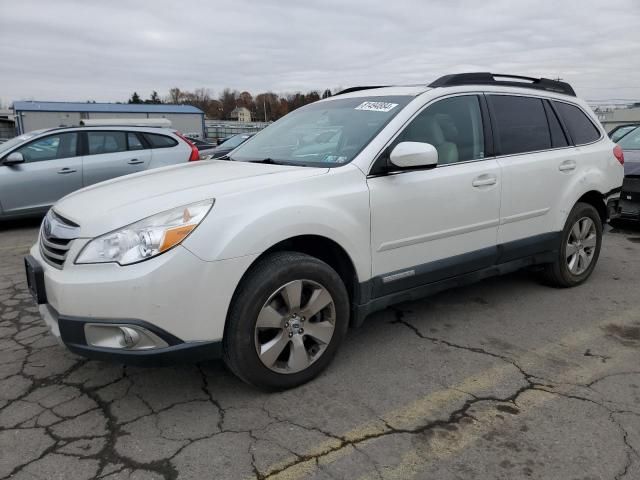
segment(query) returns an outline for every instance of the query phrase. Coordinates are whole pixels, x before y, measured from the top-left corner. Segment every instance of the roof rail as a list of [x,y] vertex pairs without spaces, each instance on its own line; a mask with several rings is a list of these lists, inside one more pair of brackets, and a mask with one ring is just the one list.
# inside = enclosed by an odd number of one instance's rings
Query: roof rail
[[364,90],[381,88],[388,87],[388,85],[378,85],[376,86],[361,86],[351,87],[341,91],[333,95],[333,96],[354,92]]
[[495,74],[488,72],[469,72],[471,73],[450,74],[439,78],[430,84],[429,87],[443,87],[463,85],[495,85],[510,86],[543,90],[564,94],[572,96],[576,96],[575,92],[571,86],[565,82],[543,78],[536,78],[516,75],[502,74]]
[[80,121],[80,126],[92,127],[97,126],[115,126],[148,127],[170,128],[172,124],[170,120],[165,118],[108,118],[104,119],[84,119]]

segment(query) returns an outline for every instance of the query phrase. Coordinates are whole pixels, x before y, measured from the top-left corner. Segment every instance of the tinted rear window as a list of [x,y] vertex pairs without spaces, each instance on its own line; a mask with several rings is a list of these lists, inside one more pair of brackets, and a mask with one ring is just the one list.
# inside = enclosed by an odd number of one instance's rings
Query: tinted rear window
[[164,148],[176,146],[179,143],[174,139],[167,136],[158,134],[144,133],[145,137],[151,146],[151,148]]
[[552,146],[555,148],[568,146],[569,144],[567,139],[558,119],[556,114],[551,107],[549,103],[545,101],[544,104],[547,115],[551,137]]
[[561,102],[553,102],[558,111],[573,140],[574,144],[578,145],[590,143],[596,141],[600,137],[600,133],[593,123],[581,109],[575,106]]
[[505,155],[544,150],[551,148],[551,140],[549,128],[542,100],[535,98],[500,95],[488,95],[487,98],[491,106],[494,118],[498,142],[499,153]]

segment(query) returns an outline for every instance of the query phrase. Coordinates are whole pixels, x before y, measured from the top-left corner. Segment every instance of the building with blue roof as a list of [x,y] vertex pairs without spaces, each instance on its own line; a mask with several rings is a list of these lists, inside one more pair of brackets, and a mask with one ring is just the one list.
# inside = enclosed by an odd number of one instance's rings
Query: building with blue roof
[[201,138],[205,135],[204,113],[199,109],[190,105],[156,104],[130,104],[27,101],[16,101],[13,105],[17,133],[20,134],[34,130],[67,126],[78,126],[82,120],[93,119],[146,119],[163,118],[169,120],[174,128],[186,134],[195,134]]

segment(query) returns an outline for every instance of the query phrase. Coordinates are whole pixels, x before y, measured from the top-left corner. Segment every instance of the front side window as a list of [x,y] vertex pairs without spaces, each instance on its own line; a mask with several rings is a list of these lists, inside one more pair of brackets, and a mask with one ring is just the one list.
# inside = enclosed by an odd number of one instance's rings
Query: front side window
[[478,96],[472,95],[464,95],[441,100],[423,110],[405,129],[396,139],[388,150],[388,154],[399,142],[417,142],[428,143],[434,146],[438,152],[438,165],[482,159],[485,154],[483,124]]
[[582,110],[576,106],[561,102],[553,102],[569,132],[575,145],[580,145],[594,142],[600,138],[600,132]]
[[0,158],[4,157],[10,151],[15,147],[37,136],[43,132],[43,130],[36,130],[24,134],[17,137],[12,138],[0,144]]
[[127,151],[127,145],[125,136],[125,132],[115,131],[87,131],[88,141],[88,151],[89,155],[105,154],[112,153]]
[[542,100],[537,98],[502,95],[486,95],[492,111],[498,143],[499,154],[507,155],[545,150],[552,147],[550,131]]
[[316,102],[296,110],[271,125],[232,152],[231,161],[258,161],[309,166],[338,166],[350,162],[388,123],[397,113],[414,98],[410,96],[390,96],[343,98],[337,97],[326,101]]
[[77,133],[72,132],[53,135],[38,139],[15,151],[22,154],[26,162],[33,162],[75,157],[77,154]]

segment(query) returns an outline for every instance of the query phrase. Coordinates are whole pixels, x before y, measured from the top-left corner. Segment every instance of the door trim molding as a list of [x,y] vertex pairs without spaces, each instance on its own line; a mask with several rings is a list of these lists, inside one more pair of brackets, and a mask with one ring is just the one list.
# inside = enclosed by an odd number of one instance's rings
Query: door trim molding
[[550,207],[545,208],[532,211],[526,212],[504,217],[500,220],[500,225],[502,225],[516,222],[533,218],[544,215],[550,211]]
[[376,251],[380,252],[413,245],[422,243],[447,237],[459,235],[498,226],[500,222],[498,218],[495,219],[470,225],[444,230],[432,233],[414,236],[382,243]]

